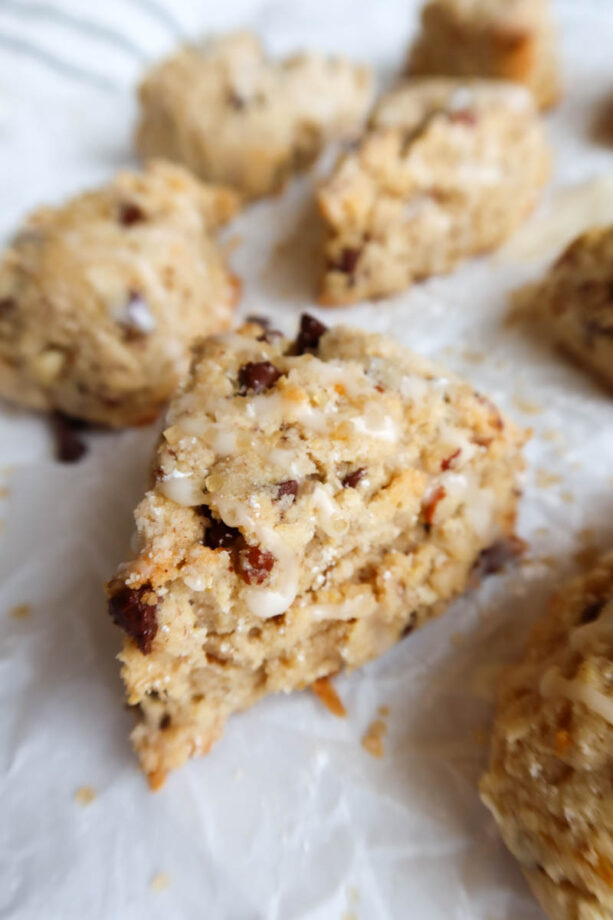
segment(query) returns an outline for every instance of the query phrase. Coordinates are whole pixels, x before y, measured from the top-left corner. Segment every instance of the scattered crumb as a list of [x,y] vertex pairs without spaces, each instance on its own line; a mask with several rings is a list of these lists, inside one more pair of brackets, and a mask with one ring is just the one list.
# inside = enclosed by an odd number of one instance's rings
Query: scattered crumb
[[90,786],[81,786],[76,792],[74,798],[76,803],[82,806],[86,806],[90,804],[95,800],[96,796],[94,789]]
[[338,717],[342,718],[346,717],[347,713],[343,704],[329,678],[325,677],[317,680],[311,685],[311,689],[328,710],[329,712]]
[[536,472],[536,483],[539,488],[547,488],[560,483],[563,478],[559,475],[551,472],[543,468],[539,468]]
[[568,491],[564,491],[559,495],[562,501],[567,504],[572,504],[575,500],[575,496],[572,492]]
[[10,495],[10,491],[8,487],[6,486],[0,486],[0,499],[4,499],[8,497]]
[[578,565],[587,569],[592,567],[600,555],[600,550],[595,544],[589,544],[574,554],[574,559]]
[[153,891],[157,892],[161,892],[167,889],[170,885],[170,878],[167,872],[157,872],[153,877],[150,884]]
[[562,441],[562,437],[559,431],[552,429],[548,429],[543,431],[541,435],[542,438],[547,441],[559,443]]
[[537,415],[543,413],[543,407],[537,403],[521,395],[515,395],[512,400],[515,407],[525,414]]
[[349,913],[345,912],[342,916],[342,920],[357,920],[357,916],[353,913]]
[[454,648],[458,648],[462,646],[466,638],[464,634],[459,632],[451,635],[450,640],[451,643]]
[[10,610],[10,616],[16,619],[25,619],[30,615],[31,611],[31,605],[26,603],[22,603],[15,606]]
[[545,526],[540,526],[542,527],[537,528],[535,532],[535,535],[539,537],[545,537],[549,535],[550,534],[550,530],[549,528]]
[[390,711],[390,707],[386,705],[383,705],[379,707],[378,712],[379,716],[384,719],[388,717],[389,717]]
[[467,348],[464,348],[461,353],[461,357],[466,361],[470,363],[477,364],[483,363],[486,359],[486,355],[479,351]]
[[370,724],[365,733],[362,739],[362,745],[365,750],[374,757],[381,758],[384,756],[384,748],[383,739],[387,733],[387,727],[385,723],[382,719],[377,719]]

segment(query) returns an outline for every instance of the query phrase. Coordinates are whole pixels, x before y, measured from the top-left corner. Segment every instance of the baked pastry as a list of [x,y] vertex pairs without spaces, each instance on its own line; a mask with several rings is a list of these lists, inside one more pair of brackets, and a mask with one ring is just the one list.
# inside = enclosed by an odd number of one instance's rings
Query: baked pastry
[[376,107],[367,132],[357,149],[341,157],[331,177],[319,188],[318,203],[327,230],[326,265],[319,297],[323,304],[337,305],[392,294],[429,275],[450,272],[462,259],[498,246],[531,211],[550,172],[550,154],[543,129],[528,91],[513,84],[480,80],[423,79],[410,81],[387,94]]
[[552,920],[607,920],[613,916],[613,553],[602,557],[592,571],[564,586],[552,600],[548,612],[534,630],[523,660],[509,671],[500,689],[493,734],[489,770],[480,784],[483,800],[493,813],[507,846],[518,860],[536,896]]
[[140,720],[133,733],[133,742],[152,787],[191,756],[206,753],[221,734],[226,718],[270,693],[297,690],[344,668],[354,668],[379,655],[401,637],[440,612],[478,573],[489,570],[505,545],[516,548],[513,539],[524,434],[472,388],[387,338],[344,327],[328,330],[317,320],[305,315],[296,341],[288,341],[265,324],[249,323],[233,334],[207,338],[198,346],[189,378],[171,404],[155,462],[155,483],[136,510],[138,553],[108,585],[110,615],[128,634],[121,657],[129,704],[139,707]]
[[0,261],[0,395],[21,405],[41,410],[58,410],[73,417],[111,426],[140,424],[155,418],[189,365],[189,345],[194,337],[223,330],[229,325],[239,289],[210,233],[234,214],[238,200],[232,191],[202,184],[179,166],[152,161],[143,172],[120,172],[109,185],[76,197],[60,208],[43,208],[30,215]]
[[609,386],[613,388],[613,227],[589,230],[572,242],[554,264],[542,282],[529,288],[528,299],[522,299],[522,308],[527,310],[545,336],[552,338],[560,347]]
[[217,40],[182,47],[146,74],[139,91],[141,116],[135,141],[141,156],[162,156],[183,163],[203,179],[233,186],[247,198],[265,196],[280,190],[292,174],[312,164],[328,140],[353,134],[364,117],[372,96],[371,72],[340,58],[327,58],[313,54],[299,54],[276,62],[267,57],[255,35],[243,31]]
[[473,76],[518,81],[532,91],[540,108],[548,108],[557,102],[560,92],[555,30],[549,0],[429,0],[422,9],[421,30],[410,52],[408,64],[408,72],[415,75]]

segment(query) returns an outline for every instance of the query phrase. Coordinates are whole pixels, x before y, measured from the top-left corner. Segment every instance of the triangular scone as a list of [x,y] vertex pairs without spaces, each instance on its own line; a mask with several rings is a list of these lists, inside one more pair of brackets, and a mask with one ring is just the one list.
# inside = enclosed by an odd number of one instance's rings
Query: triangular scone
[[550,155],[545,133],[529,91],[517,85],[494,80],[426,78],[407,81],[381,98],[371,117],[368,129],[357,147],[341,156],[333,172],[318,190],[318,205],[326,227],[325,270],[320,289],[320,301],[330,306],[390,295],[429,275],[449,272],[464,259],[499,246],[531,212],[550,173]]
[[304,316],[297,340],[289,341],[265,324],[249,323],[235,333],[207,338],[198,346],[189,379],[172,403],[157,454],[154,485],[136,510],[139,553],[109,584],[110,614],[129,634],[121,657],[129,704],[139,705],[141,718],[131,737],[153,788],[190,756],[205,753],[220,736],[227,717],[269,693],[305,688],[318,678],[361,665],[442,610],[477,572],[491,569],[514,530],[524,434],[474,389],[385,337],[345,327],[328,330],[313,317]]

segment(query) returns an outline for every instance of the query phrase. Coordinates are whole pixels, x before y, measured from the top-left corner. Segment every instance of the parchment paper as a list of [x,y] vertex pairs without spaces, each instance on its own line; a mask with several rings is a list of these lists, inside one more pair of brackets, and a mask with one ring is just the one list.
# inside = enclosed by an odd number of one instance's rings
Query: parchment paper
[[[596,110],[613,87],[613,4],[608,0],[558,2],[566,92],[562,105],[546,118],[556,153],[555,178],[542,208],[516,240],[493,258],[469,262],[448,278],[433,279],[390,301],[319,314],[390,334],[464,374],[533,432],[519,530],[532,546],[528,561],[455,604],[445,617],[404,642],[383,659],[335,682],[349,715],[336,720],[310,692],[266,701],[232,722],[213,753],[176,773],[158,795],[149,794],[127,740],[133,717],[124,708],[116,661],[121,636],[106,617],[101,584],[128,551],[133,509],[144,487],[154,429],[89,435],[90,454],[75,467],[56,464],[44,421],[3,406],[0,413],[0,917],[15,920],[306,920],[536,920],[540,914],[477,796],[494,685],[502,663],[512,659],[553,585],[601,547],[613,545],[613,405],[609,395],[520,327],[505,325],[508,291],[534,278],[578,225],[613,215],[610,179],[597,186],[598,208],[568,206],[567,185],[585,203],[584,183],[613,173],[613,149],[590,140]],[[169,49],[176,37],[248,23],[262,32],[275,52],[310,46],[347,53],[375,64],[383,83],[401,62],[418,6],[409,0],[226,0],[224,4],[137,0],[93,4],[55,0],[48,8],[17,1],[0,5],[0,232],[8,233],[26,209],[104,180],[129,159],[134,84],[142,64]],[[245,281],[241,314],[265,311],[289,332],[304,308],[312,309],[312,283],[318,236],[310,208],[314,175],[294,183],[284,197],[254,206],[228,233],[234,240],[233,265]],[[365,752],[360,740],[382,706],[389,707],[382,759]]]

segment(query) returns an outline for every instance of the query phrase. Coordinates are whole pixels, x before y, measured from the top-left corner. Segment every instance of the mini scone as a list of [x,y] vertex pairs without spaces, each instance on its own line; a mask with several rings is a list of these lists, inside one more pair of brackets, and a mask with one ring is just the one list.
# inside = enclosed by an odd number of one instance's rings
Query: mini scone
[[43,208],[30,215],[4,254],[0,263],[0,396],[32,409],[60,411],[76,418],[115,427],[143,423],[155,418],[188,368],[190,342],[196,337],[228,328],[239,290],[211,233],[236,211],[238,200],[233,191],[202,184],[179,166],[152,160],[143,172],[120,172],[108,186],[78,196],[59,208]]
[[135,512],[139,550],[134,560],[122,566],[108,587],[110,614],[128,635],[120,658],[129,703],[139,708],[140,719],[131,738],[153,788],[189,757],[205,753],[218,738],[228,717],[270,693],[292,691],[378,656],[402,636],[442,611],[449,601],[517,544],[514,531],[524,434],[473,388],[386,338],[345,327],[328,330],[317,320],[305,315],[296,341],[288,341],[265,324],[249,323],[235,333],[208,338],[199,345],[189,377],[171,405],[155,461],[155,483]]
[[492,741],[489,770],[481,782],[482,798],[494,815],[506,844],[518,860],[539,902],[553,920],[609,920],[613,915],[613,554],[607,554],[587,574],[564,586],[551,602],[548,612],[535,628],[522,661],[508,671],[500,688]]
[[540,108],[550,107],[559,99],[560,89],[555,29],[549,0],[429,0],[422,9],[421,30],[409,54],[408,72],[415,75],[475,76],[516,81],[530,89]]
[[526,306],[544,335],[554,340],[561,348],[609,386],[613,388],[613,227],[589,230],[572,242],[554,264],[543,281],[532,288]]
[[186,165],[203,179],[220,182],[238,189],[247,199],[268,195],[281,189],[290,175],[312,164],[327,141],[356,133],[372,98],[372,80],[369,70],[342,59],[303,53],[278,61],[268,59],[255,35],[242,31],[214,41],[184,46],[151,70],[143,80],[139,92],[141,115],[135,141],[141,156],[163,156]]
[[524,88],[506,82],[478,80],[460,81],[435,78],[412,80],[384,96],[373,113],[369,129],[357,149],[341,157],[331,177],[319,188],[318,203],[327,235],[325,247],[326,265],[320,291],[320,303],[336,306],[392,294],[429,275],[449,272],[462,259],[494,248],[507,238],[532,209],[551,170],[549,148],[532,99]]

